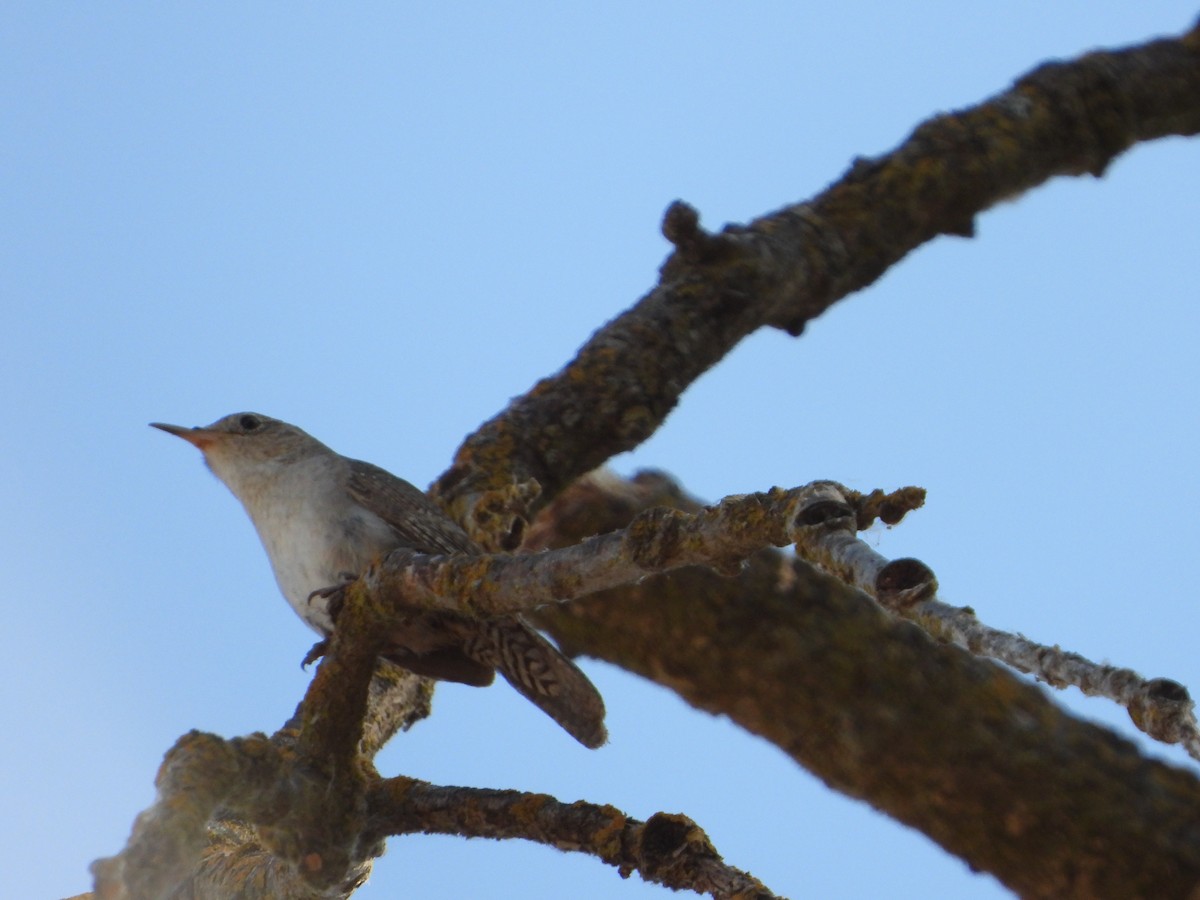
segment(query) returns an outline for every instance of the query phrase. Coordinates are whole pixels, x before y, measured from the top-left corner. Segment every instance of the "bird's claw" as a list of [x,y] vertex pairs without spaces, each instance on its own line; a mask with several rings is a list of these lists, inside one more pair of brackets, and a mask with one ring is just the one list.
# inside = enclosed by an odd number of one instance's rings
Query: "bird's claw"
[[314,644],[306,654],[302,662],[302,669],[304,669],[324,656],[328,648],[329,640],[324,639]]
[[330,619],[335,622],[344,602],[344,583],[315,590],[308,595],[307,604],[311,606],[315,600],[327,601],[325,605],[325,610]]

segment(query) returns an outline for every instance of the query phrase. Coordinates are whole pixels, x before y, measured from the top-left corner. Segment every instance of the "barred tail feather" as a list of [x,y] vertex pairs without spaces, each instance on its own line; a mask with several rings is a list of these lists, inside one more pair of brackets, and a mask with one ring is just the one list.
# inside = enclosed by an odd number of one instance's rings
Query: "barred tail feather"
[[600,694],[579,668],[539,634],[519,618],[504,617],[484,621],[467,642],[464,650],[467,657],[479,663],[493,667],[520,693],[540,708],[581,743],[590,748],[597,748],[606,742],[607,734],[604,724],[605,708]]

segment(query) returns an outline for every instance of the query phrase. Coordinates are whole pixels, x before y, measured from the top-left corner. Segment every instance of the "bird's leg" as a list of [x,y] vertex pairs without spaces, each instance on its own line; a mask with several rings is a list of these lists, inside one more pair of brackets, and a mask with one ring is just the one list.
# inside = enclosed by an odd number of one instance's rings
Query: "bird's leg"
[[314,601],[326,601],[325,612],[335,624],[344,603],[345,593],[345,586],[357,579],[358,575],[350,572],[340,572],[337,576],[339,580],[337,584],[314,590],[307,597],[307,604],[311,606]]
[[313,645],[306,654],[302,661],[302,669],[322,658],[325,654],[328,648],[329,643],[328,639],[322,639]]
[[[325,611],[330,620],[335,624],[344,603],[346,585],[355,580],[357,575],[347,572],[338,573],[340,583],[315,590],[308,595],[306,603],[311,606],[315,601],[323,601],[325,605]],[[328,638],[323,638],[308,651],[302,662],[302,668],[306,668],[310,664],[323,657],[328,647]]]
[[306,602],[310,607],[316,600],[324,603],[325,611],[331,620],[336,621],[344,602],[344,594],[346,583],[321,588],[313,591],[309,594]]

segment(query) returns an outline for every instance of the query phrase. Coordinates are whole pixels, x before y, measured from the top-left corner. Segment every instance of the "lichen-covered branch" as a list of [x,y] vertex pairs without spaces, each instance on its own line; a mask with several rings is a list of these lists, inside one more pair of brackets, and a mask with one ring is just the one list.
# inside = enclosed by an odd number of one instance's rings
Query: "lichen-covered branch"
[[229,740],[197,732],[185,735],[167,755],[157,779],[158,797],[154,805],[139,816],[126,847],[116,856],[95,862],[96,896],[105,900],[220,900],[232,896],[256,896],[295,900],[343,900],[365,881],[383,844],[364,838],[365,795],[368,785],[379,779],[369,761],[388,737],[428,711],[428,684],[375,658],[380,636],[368,618],[369,604],[350,602],[327,654],[293,720],[271,738],[261,735]]
[[[424,600],[433,610],[449,606],[480,615],[513,611],[637,579],[648,573],[700,561],[736,572],[740,561],[765,543],[787,543],[789,524],[803,495],[803,489],[735,498],[694,515],[663,510],[644,513],[621,534],[596,538],[578,547],[538,555],[454,558],[397,556],[343,589],[335,630],[318,671],[290,727],[270,739],[262,736],[231,741],[197,733],[185,737],[168,755],[159,777],[160,799],[140,817],[123,853],[95,864],[99,896],[113,900],[230,891],[245,878],[271,881],[275,895],[301,898],[346,896],[363,878],[379,848],[364,820],[367,790],[379,780],[369,765],[370,752],[403,721],[391,713],[392,727],[363,728],[379,663],[391,616],[411,616]],[[680,844],[701,853],[680,869],[667,865],[668,858],[684,863],[676,851],[655,860],[645,850],[629,849],[646,875],[667,883],[687,878],[712,890],[734,870],[715,869],[716,852],[689,831]],[[230,833],[255,836],[253,842],[227,840]]]
[[656,507],[639,513],[622,531],[591,537],[576,545],[543,553],[442,557],[395,552],[360,579],[365,601],[372,604],[371,619],[381,623],[411,617],[417,609],[458,611],[484,617],[530,610],[545,604],[569,600],[610,587],[631,583],[649,574],[699,564],[729,575],[736,574],[745,559],[764,547],[791,544],[791,528],[810,488],[776,490],[733,497],[694,513]]
[[[1040,898],[1186,896],[1200,878],[1200,783],[1191,774],[1142,757],[1133,745],[1102,728],[1077,720],[1005,668],[933,639],[910,622],[899,619],[839,579],[816,572],[809,564],[772,550],[758,554],[732,579],[693,566],[539,612],[565,648],[611,661],[668,687],[698,708],[724,715],[771,741],[835,789],[864,800],[926,834],[975,868],[990,872],[1020,896]],[[684,509],[694,505],[653,474],[613,492],[614,500],[591,503],[590,514],[568,492],[546,510],[531,531],[547,547],[579,539],[575,528],[615,527],[644,500],[657,504],[676,496]],[[606,488],[591,478],[582,493],[591,499]],[[807,496],[820,500],[819,484]]]
[[1192,757],[1200,760],[1200,731],[1188,691],[1177,682],[1164,678],[1146,679],[1128,668],[1096,663],[1078,654],[991,627],[979,621],[972,609],[951,606],[936,599],[937,581],[929,567],[914,558],[889,561],[855,535],[862,526],[858,505],[839,485],[828,483],[808,493],[798,514],[804,524],[796,533],[798,554],[878,599],[885,607],[917,623],[936,638],[959,645],[978,655],[997,659],[1058,689],[1073,685],[1088,695],[1107,697],[1126,708],[1137,727],[1160,741],[1181,744]]
[[[435,830],[446,815],[488,808],[517,822],[529,797],[486,791],[454,801],[409,781],[382,782],[369,761],[378,746],[428,708],[421,682],[402,679],[381,694],[370,687],[387,616],[446,606],[484,615],[541,604],[567,647],[606,658],[669,686],[698,707],[722,713],[775,743],[831,785],[919,829],[976,868],[991,872],[1022,896],[1186,896],[1200,880],[1200,781],[1149,759],[1109,732],[1070,717],[1009,673],[886,613],[867,596],[797,560],[756,548],[801,540],[830,520],[792,491],[729,499],[708,511],[645,513],[627,529],[554,554],[444,561],[390,560],[348,589],[331,647],[290,729],[231,741],[193,732],[169,753],[158,778],[159,798],[137,821],[125,851],[95,864],[97,895],[105,900],[269,896],[312,900],[347,897],[362,882],[385,834],[403,819],[402,799],[430,817],[407,830]],[[672,205],[662,227],[676,248],[644,300],[597,332],[564,371],[543,381],[467,440],[434,492],[485,546],[513,548],[522,540],[528,509],[557,497],[574,478],[652,434],[691,383],[752,331],[767,325],[798,334],[808,321],[938,234],[970,235],[976,213],[1059,174],[1100,173],[1115,156],[1139,141],[1200,131],[1200,31],[1199,27],[1180,38],[1040,67],[985,104],[928,120],[890,154],[859,162],[820,196],[715,235],[704,231],[690,207]],[[720,896],[746,896],[762,886],[723,866],[700,830],[683,817],[659,816],[641,824],[625,819],[617,830],[642,848],[611,859],[670,884],[676,878]],[[932,576],[911,560],[876,572],[875,594],[895,609],[936,611]],[[1160,681],[1129,707],[1153,732],[1170,733],[1169,702],[1191,703]],[[559,841],[591,813],[543,799],[540,813],[562,812],[562,822],[523,818],[528,832]],[[915,496],[864,498],[857,513],[892,517],[913,506]],[[830,557],[852,573],[875,564],[843,533]],[[1063,659],[1043,671],[1060,679],[1076,660]],[[560,607],[554,602],[591,591],[598,594]],[[987,641],[960,624],[968,643]]]
[[[99,897],[219,896],[246,882],[275,884],[274,895],[307,899],[345,897],[361,882],[388,831],[448,828],[447,819],[404,812],[399,800],[440,804],[451,818],[490,808],[499,816],[530,812],[513,794],[479,792],[450,799],[403,779],[384,784],[360,753],[365,744],[356,724],[338,719],[335,706],[364,710],[369,662],[392,613],[411,615],[425,601],[420,589],[465,591],[459,607],[481,613],[510,612],[517,596],[550,601],[606,583],[635,583],[568,606],[567,621],[600,626],[567,631],[577,644],[669,685],[697,706],[721,713],[772,741],[827,782],[918,828],[976,867],[991,872],[1023,896],[1175,896],[1200,879],[1200,783],[1189,774],[1141,757],[1133,746],[1102,729],[1074,719],[1016,677],[895,618],[845,583],[776,553],[757,554],[744,566],[739,563],[754,547],[833,530],[831,521],[853,529],[857,516],[831,483],[737,497],[695,512],[660,510],[640,514],[623,533],[606,535],[565,551],[474,559],[410,559],[402,569],[388,563],[350,587],[331,648],[297,718],[299,732],[229,741],[191,734],[168,756],[159,779],[160,800],[139,819],[126,851],[95,866]],[[644,825],[642,850],[623,850],[647,877],[743,896],[742,874],[723,868],[701,833],[684,820],[658,818]],[[700,854],[678,869],[646,856],[645,838],[665,834]],[[535,817],[524,834],[561,842],[579,826],[570,807],[542,805],[539,816],[564,811],[559,825]],[[872,510],[912,508],[919,491],[860,498]],[[245,823],[248,839],[226,841],[207,826],[218,815]],[[705,560],[736,576],[688,565],[652,587],[645,574]],[[839,553],[866,572],[862,552]],[[897,598],[912,597],[900,581],[887,587]],[[482,576],[498,587],[483,591]]]
[[644,822],[629,817],[613,806],[578,802],[567,804],[547,795],[505,790],[436,786],[409,778],[392,778],[379,783],[370,796],[370,818],[379,836],[417,833],[448,834],[496,839],[523,839],[570,851],[587,853],[618,869],[624,878],[636,871],[644,880],[675,889],[709,894],[714,898],[770,900],[776,896],[752,876],[725,863],[703,831],[684,815],[658,813]]
[[941,234],[971,235],[976,214],[1059,175],[1100,174],[1117,155],[1139,142],[1200,132],[1200,25],[1181,37],[1039,66],[1000,94],[974,107],[930,118],[889,154],[856,161],[849,171],[820,195],[715,235],[700,230],[695,212],[680,203],[668,210],[663,229],[677,249],[662,267],[660,283],[630,309],[597,331],[562,372],[544,379],[466,440],[449,470],[434,484],[434,493],[484,546],[509,549],[519,541],[523,510],[541,487],[543,502],[615,454],[636,447],[656,430],[687,387],[749,334],[762,326],[776,326],[795,334],[836,301],[868,285],[915,248]]
[[[319,813],[344,806],[329,795],[330,779],[299,765],[285,746],[262,735],[228,740],[194,731],[180,739],[166,757],[157,778],[158,797],[154,805],[139,816],[126,847],[117,856],[95,862],[96,896],[102,900],[161,900],[174,897],[200,899],[240,896],[255,886],[256,895],[295,900],[329,900],[347,897],[366,878],[371,858],[381,852],[378,846],[351,854],[344,851],[345,818],[340,813],[327,823]],[[254,823],[246,826],[210,827],[217,821]]]

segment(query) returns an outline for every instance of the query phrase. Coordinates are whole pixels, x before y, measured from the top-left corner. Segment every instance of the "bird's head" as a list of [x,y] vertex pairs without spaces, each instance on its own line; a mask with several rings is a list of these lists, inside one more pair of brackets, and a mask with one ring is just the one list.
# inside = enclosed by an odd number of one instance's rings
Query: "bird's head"
[[283,421],[253,412],[242,412],[228,415],[206,426],[189,427],[160,423],[150,423],[154,427],[184,439],[201,450],[210,469],[237,494],[241,495],[240,486],[249,479],[254,479],[277,468],[315,453],[328,452],[328,448],[299,428]]

